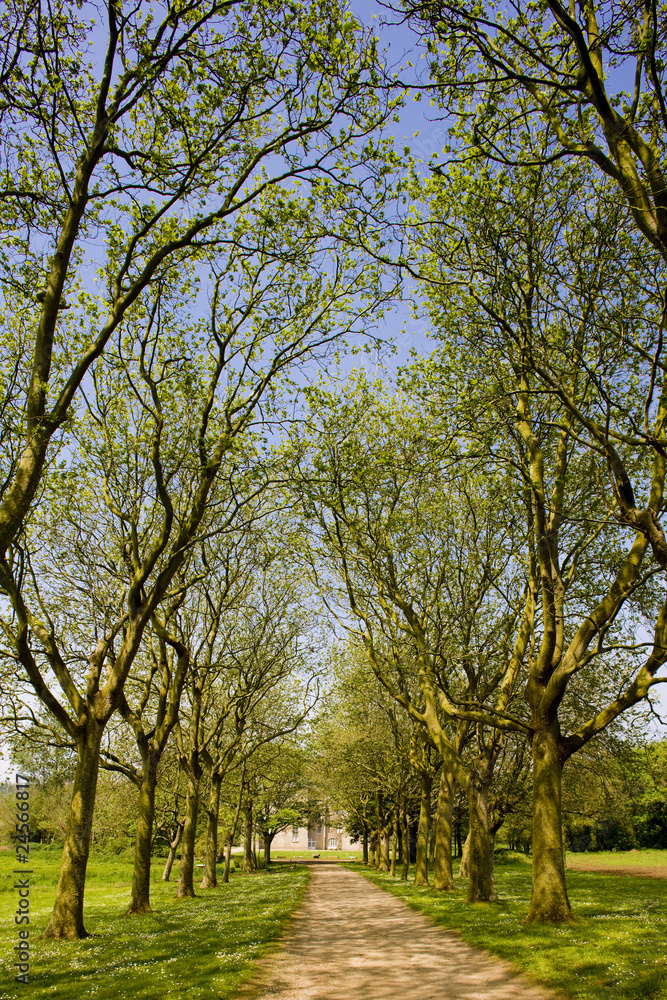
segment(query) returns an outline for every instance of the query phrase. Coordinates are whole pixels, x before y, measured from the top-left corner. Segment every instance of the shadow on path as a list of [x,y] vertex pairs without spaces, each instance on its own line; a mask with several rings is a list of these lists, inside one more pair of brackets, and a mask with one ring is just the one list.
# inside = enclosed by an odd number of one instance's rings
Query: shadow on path
[[462,942],[456,935],[434,925],[427,917],[408,908],[402,901],[374,886],[360,874],[336,866],[312,865],[310,882],[302,904],[284,937],[282,950],[260,961],[255,979],[239,995],[246,1000],[552,1000],[556,994],[531,984],[500,960],[494,959]]

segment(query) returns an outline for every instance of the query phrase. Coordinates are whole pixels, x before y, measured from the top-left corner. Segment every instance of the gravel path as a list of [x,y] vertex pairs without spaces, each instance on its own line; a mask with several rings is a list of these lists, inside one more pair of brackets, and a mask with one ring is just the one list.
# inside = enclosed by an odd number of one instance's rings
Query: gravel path
[[312,865],[310,882],[301,907],[292,920],[280,951],[260,961],[257,976],[240,996],[254,1000],[552,1000],[555,994],[530,984],[503,962],[492,958],[463,942],[454,934],[435,926],[426,916],[408,908],[402,901],[378,888],[358,873],[332,865]]

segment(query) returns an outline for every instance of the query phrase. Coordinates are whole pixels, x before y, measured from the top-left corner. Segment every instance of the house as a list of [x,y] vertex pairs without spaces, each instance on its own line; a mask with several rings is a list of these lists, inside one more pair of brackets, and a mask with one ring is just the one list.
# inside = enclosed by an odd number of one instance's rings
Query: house
[[272,846],[272,850],[316,851],[329,850],[357,850],[359,845],[352,843],[348,834],[343,832],[343,822],[339,817],[334,816],[315,821],[308,827],[299,827],[295,826],[275,835]]

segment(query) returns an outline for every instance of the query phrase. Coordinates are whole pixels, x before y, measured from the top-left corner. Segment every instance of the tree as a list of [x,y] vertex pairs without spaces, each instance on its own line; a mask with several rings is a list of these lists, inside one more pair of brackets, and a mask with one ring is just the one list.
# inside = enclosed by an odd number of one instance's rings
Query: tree
[[[489,824],[488,793],[505,730],[527,732],[526,722],[517,715],[507,718],[532,637],[536,584],[534,566],[528,558],[519,564],[514,555],[526,536],[525,518],[512,513],[509,499],[514,491],[505,474],[494,479],[458,468],[449,442],[437,440],[443,424],[430,420],[402,396],[380,401],[378,389],[357,378],[343,399],[321,392],[316,401],[320,428],[299,472],[304,508],[313,532],[313,565],[332,608],[344,625],[343,601],[359,624],[355,630],[366,650],[369,665],[388,691],[427,732],[448,773],[440,783],[438,815],[438,888],[451,889],[451,809],[454,779],[468,791],[470,804],[471,854],[469,899],[476,902],[493,897],[493,840]],[[464,761],[463,752],[470,736],[470,706],[482,699],[489,711],[477,713],[477,754]],[[319,560],[337,575],[338,587],[316,566]],[[430,781],[432,762],[427,762],[422,779]],[[426,871],[418,870],[418,879],[426,881]]]
[[[504,164],[532,166],[536,161],[529,137],[546,122],[554,142],[539,158],[542,163],[569,157],[592,164],[622,190],[638,230],[667,261],[667,191],[665,168],[667,129],[664,51],[667,37],[660,9],[655,0],[626,9],[593,2],[565,5],[558,0],[542,0],[527,4],[515,2],[501,9],[483,2],[474,8],[447,0],[423,3],[406,2],[400,6],[413,25],[428,36],[435,89],[444,106],[466,123],[465,155],[482,156]],[[631,80],[631,92],[621,89]]]
[[153,826],[158,768],[170,736],[178,722],[181,697],[190,669],[190,648],[183,637],[182,620],[191,621],[201,607],[202,578],[206,578],[208,588],[217,590],[215,599],[219,617],[241,599],[249,575],[256,566],[256,553],[252,538],[247,537],[255,517],[251,513],[242,529],[232,530],[202,543],[196,567],[189,572],[197,581],[190,587],[186,578],[176,590],[173,601],[165,607],[165,621],[155,612],[144,648],[150,664],[129,681],[137,693],[132,699],[126,686],[119,700],[119,712],[132,729],[141,761],[139,767],[108,752],[104,754],[107,764],[130,777],[139,790],[139,799],[132,893],[128,913],[150,913],[150,863],[153,840]]
[[[569,920],[561,832],[560,789],[563,763],[624,712],[648,696],[667,657],[664,598],[654,584],[662,560],[650,561],[650,532],[634,500],[631,477],[645,498],[644,515],[662,510],[665,460],[646,440],[659,441],[664,433],[664,400],[650,404],[656,383],[623,332],[626,321],[640,343],[661,305],[652,283],[656,259],[642,260],[618,217],[622,210],[610,197],[592,198],[578,167],[538,163],[531,171],[471,174],[464,170],[437,191],[432,228],[434,255],[429,294],[444,352],[419,391],[448,383],[437,405],[454,400],[461,415],[461,437],[469,442],[469,454],[515,469],[525,490],[523,502],[530,515],[532,548],[540,600],[526,694],[531,712],[528,732],[533,754],[533,894],[529,919],[543,921]],[[644,444],[616,430],[623,422],[648,428]],[[638,623],[653,633],[653,642],[636,641]],[[638,407],[637,386],[646,392]],[[622,525],[631,530],[627,544]],[[441,221],[450,206],[447,227]]]
[[305,761],[302,749],[296,744],[292,745],[284,740],[266,742],[260,751],[254,753],[249,763],[254,773],[256,790],[255,801],[255,823],[263,844],[263,859],[266,867],[271,863],[271,844],[277,834],[301,822],[303,809],[304,771]]
[[[292,731],[300,724],[308,707],[308,685],[299,690],[307,671],[305,660],[308,649],[308,616],[303,613],[303,596],[298,586],[285,575],[285,568],[269,559],[263,564],[256,560],[252,576],[248,575],[234,607],[226,607],[226,596],[213,575],[206,575],[199,588],[198,604],[178,639],[188,649],[191,668],[186,684],[186,702],[176,732],[180,761],[188,779],[178,896],[194,896],[194,855],[200,784],[205,768],[210,776],[210,798],[207,813],[207,852],[203,888],[216,886],[217,838],[221,783],[232,765],[239,766],[255,754],[258,748]],[[246,784],[252,783],[252,769],[246,768]],[[291,689],[290,696],[284,688],[287,683]]]
[[[461,4],[438,1],[432,4],[406,3],[400,8],[427,37],[433,57],[431,69],[438,98],[457,121],[453,134],[453,161],[472,158],[482,167],[491,162],[522,172],[568,159],[593,167],[609,184],[596,185],[592,169],[581,171],[591,199],[609,204],[608,189],[622,192],[627,210],[614,216],[625,233],[639,233],[645,254],[657,253],[663,265],[667,258],[667,228],[665,170],[667,111],[664,94],[664,26],[655,1],[623,11],[594,2],[564,7],[559,0],[544,0],[524,6],[514,3],[502,11],[484,3],[472,10]],[[629,527],[644,534],[658,563],[667,571],[667,543],[660,521],[660,498],[649,494],[646,505],[638,508],[630,474],[614,445],[619,439],[639,450],[664,450],[665,400],[663,334],[666,318],[664,294],[661,298],[661,313],[648,346],[622,334],[635,353],[635,364],[644,369],[650,387],[641,422],[637,424],[626,406],[618,414],[603,385],[596,385],[600,400],[613,422],[584,419],[585,432],[607,456],[615,482],[619,514]],[[543,366],[540,375],[570,410],[576,423],[582,415],[567,391]],[[621,288],[635,269],[621,276]],[[549,140],[534,142],[544,135],[545,122]],[[621,89],[631,77],[630,93]],[[444,164],[434,168],[442,178]]]
[[[375,276],[348,269],[333,249],[334,261],[320,241],[322,229],[319,219],[291,211],[281,231],[282,260],[268,250],[279,238],[267,235],[262,252],[249,257],[232,241],[225,277],[215,280],[208,327],[184,314],[176,291],[157,285],[149,309],[136,308],[126,319],[126,333],[94,375],[89,410],[72,428],[77,449],[49,479],[40,506],[0,567],[1,585],[11,609],[6,628],[16,657],[35,692],[77,745],[79,767],[59,889],[49,935],[81,937],[83,889],[101,741],[107,722],[117,707],[145,629],[201,539],[232,526],[261,487],[261,474],[251,471],[251,425],[279,374],[320,350],[324,350],[371,305],[358,297],[371,291]],[[31,561],[32,540],[38,531],[52,540],[49,551],[44,550],[39,568]],[[66,589],[72,585],[88,603],[86,629],[80,608],[72,608]],[[54,693],[41,663],[47,663],[71,708],[71,715]],[[71,543],[65,552],[63,526],[67,526]],[[321,273],[331,262],[335,271],[329,279]],[[293,269],[299,261],[300,280],[295,283]],[[239,449],[245,436],[248,462]],[[78,559],[87,567],[81,582]],[[88,662],[86,679],[79,667]]]
[[[4,12],[0,60],[0,121],[5,149],[0,226],[3,236],[2,300],[3,416],[3,469],[0,500],[0,554],[5,555],[35,500],[51,441],[64,428],[78,390],[132,309],[142,304],[160,281],[179,282],[181,271],[212,246],[262,247],[262,232],[278,225],[299,199],[289,187],[304,178],[333,200],[356,186],[349,173],[360,161],[369,166],[383,156],[372,134],[391,111],[376,94],[377,63],[373,39],[363,35],[354,19],[335,3],[289,4],[264,3],[250,10],[237,0],[191,2],[148,13],[142,6],[125,9],[115,0],[104,3],[103,25],[96,24],[99,7],[86,3],[75,10],[61,0],[44,9],[32,0],[20,0]],[[104,292],[97,292],[89,261],[99,259],[98,245],[105,247],[100,274]],[[244,236],[236,223],[241,212],[255,216]]]
[[[404,878],[407,878],[409,862],[407,831],[408,800],[414,797],[410,752],[412,728],[406,715],[385,693],[373,676],[369,677],[364,664],[363,650],[355,643],[351,642],[334,651],[333,684],[325,695],[323,707],[313,726],[310,772],[320,801],[324,800],[331,809],[347,815],[349,832],[359,832],[363,842],[363,860],[378,865],[381,870],[389,870],[389,840],[392,816],[394,820],[394,849],[397,845],[396,820],[399,824],[403,842]],[[369,853],[369,840],[374,849]]]

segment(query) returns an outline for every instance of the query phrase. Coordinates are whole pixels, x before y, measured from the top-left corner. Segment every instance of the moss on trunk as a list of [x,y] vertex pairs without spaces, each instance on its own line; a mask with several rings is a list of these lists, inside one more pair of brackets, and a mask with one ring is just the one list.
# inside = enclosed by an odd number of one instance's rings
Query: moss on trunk
[[537,731],[533,738],[533,837],[532,841],[533,875],[532,893],[528,921],[539,923],[557,923],[569,921],[572,917],[566,886],[562,834],[562,816],[561,793],[563,757],[557,733]]
[[488,807],[488,795],[490,780],[486,771],[486,767],[473,768],[471,772],[468,792],[469,798],[469,820],[470,824],[468,870],[469,883],[467,902],[489,902],[495,900],[495,890],[493,876],[493,837],[490,829]]
[[449,891],[455,888],[452,870],[452,803],[454,782],[453,773],[443,764],[439,785],[434,828],[435,853],[434,874],[434,889],[442,891]]
[[422,771],[420,775],[421,788],[420,811],[417,835],[415,871],[415,878],[414,885],[419,886],[428,886],[428,839],[430,819],[432,780],[430,773]]
[[185,816],[181,849],[181,860],[177,893],[177,898],[186,898],[195,897],[193,880],[194,876],[195,844],[199,794],[200,775],[196,773],[190,773],[188,780],[188,785],[186,797]]
[[205,869],[200,888],[211,888],[217,886],[218,827],[219,819],[219,807],[222,776],[214,771],[211,775],[211,780],[207,813],[207,841],[206,848]]
[[83,907],[86,871],[90,848],[93,816],[99,769],[100,747],[105,724],[97,721],[91,713],[77,740],[77,764],[61,865],[54,906],[51,917],[42,937],[53,938],[81,939],[88,936],[83,923]]
[[401,808],[401,831],[402,853],[402,859],[401,880],[407,881],[409,875],[410,861],[410,845],[409,828],[406,803],[404,799]]
[[152,839],[155,805],[155,796],[159,755],[151,752],[143,762],[142,775],[139,794],[132,888],[127,914],[152,913],[150,903],[150,878]]

